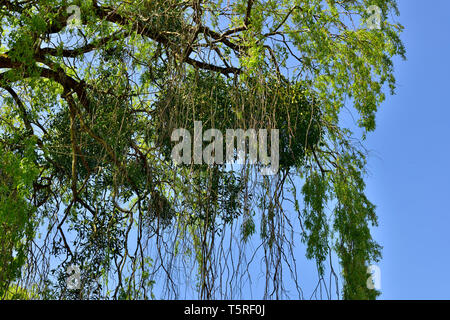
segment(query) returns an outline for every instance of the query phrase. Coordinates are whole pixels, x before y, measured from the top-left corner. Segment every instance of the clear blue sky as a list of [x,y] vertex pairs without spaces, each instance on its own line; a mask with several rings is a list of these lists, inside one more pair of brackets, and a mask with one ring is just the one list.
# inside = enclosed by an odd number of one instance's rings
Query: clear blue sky
[[396,60],[397,95],[388,97],[378,113],[376,131],[368,136],[366,145],[371,152],[369,163],[370,176],[366,179],[369,198],[377,205],[380,225],[374,232],[374,237],[383,247],[383,259],[379,265],[381,270],[382,299],[450,299],[450,210],[449,206],[450,192],[450,133],[450,105],[449,101],[450,83],[450,0],[421,1],[417,0],[399,0],[400,16],[399,21],[406,27],[402,36],[407,52],[407,61]]

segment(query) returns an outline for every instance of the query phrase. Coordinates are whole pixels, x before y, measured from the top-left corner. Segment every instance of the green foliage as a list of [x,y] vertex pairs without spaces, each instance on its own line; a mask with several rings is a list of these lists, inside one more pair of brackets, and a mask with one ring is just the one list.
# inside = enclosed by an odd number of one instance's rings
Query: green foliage
[[328,194],[327,190],[329,187],[326,179],[314,171],[307,179],[302,189],[305,203],[305,209],[303,210],[304,224],[309,233],[304,235],[304,239],[307,243],[307,257],[310,259],[314,258],[318,264],[320,274],[324,275],[324,266],[323,264],[327,257],[328,253],[328,248],[329,226],[325,210],[325,205],[328,200]]
[[[155,122],[154,139],[167,159],[170,158],[173,145],[171,138],[172,131],[179,128],[191,128],[191,138],[193,135],[194,121],[201,121],[204,128],[214,128],[220,130],[224,135],[227,129],[280,129],[280,167],[287,169],[294,167],[300,168],[304,163],[306,150],[317,144],[321,138],[320,117],[320,110],[314,97],[309,98],[303,84],[299,82],[291,84],[279,83],[272,79],[266,84],[262,85],[256,80],[240,84],[235,84],[220,75],[201,72],[189,71],[182,83],[177,83],[175,87],[169,87],[161,92],[155,106],[155,112],[158,116]],[[223,153],[225,155],[225,143]]]
[[0,241],[1,245],[0,264],[0,298],[6,293],[10,283],[20,277],[22,267],[26,262],[28,246],[33,238],[36,224],[34,217],[35,209],[28,201],[32,193],[33,183],[39,173],[33,161],[35,158],[33,145],[36,142],[32,140],[24,141],[24,154],[16,154],[8,150],[5,145],[0,144],[0,162],[2,165],[0,169]]
[[[284,267],[295,273],[294,245],[300,240],[305,244],[306,257],[316,262],[320,280],[327,274],[327,260],[336,255],[342,268],[343,289],[337,294],[346,299],[375,299],[378,292],[366,288],[367,266],[381,259],[381,248],[371,236],[371,228],[378,224],[374,205],[366,198],[364,181],[366,154],[349,129],[341,126],[340,117],[343,108],[352,106],[364,136],[376,128],[376,112],[386,97],[384,91],[395,92],[392,57],[406,54],[400,36],[403,27],[391,18],[398,12],[395,0],[325,1],[321,0],[151,1],[78,1],[43,0],[0,2],[0,229],[0,294],[1,298],[120,299],[155,299],[154,287],[164,287],[162,298],[178,298],[191,279],[200,298],[233,298],[246,275],[245,250],[253,250],[253,241],[259,241],[267,278],[264,298],[288,297],[283,285],[288,281]],[[225,165],[176,165],[171,161],[172,131],[180,127],[193,131],[194,121],[202,121],[204,129],[280,129],[280,167],[277,175],[261,177],[258,172],[261,163],[236,168]],[[83,289],[68,291],[66,270],[71,263],[81,266]],[[377,5],[382,13],[380,30],[367,30],[368,5]],[[81,26],[69,30],[67,6],[79,5]],[[298,214],[297,225],[292,221],[292,210]],[[292,278],[300,291],[296,274]]]

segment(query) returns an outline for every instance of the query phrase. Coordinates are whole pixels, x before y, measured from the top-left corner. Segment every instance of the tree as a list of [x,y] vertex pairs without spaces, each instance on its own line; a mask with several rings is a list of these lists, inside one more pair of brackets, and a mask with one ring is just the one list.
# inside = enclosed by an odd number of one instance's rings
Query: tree
[[[236,298],[251,261],[253,236],[259,228],[266,280],[263,298],[287,298],[283,270],[288,268],[301,298],[293,247],[301,240],[306,246],[306,257],[317,262],[319,285],[324,285],[325,262],[335,254],[342,269],[343,289],[337,288],[337,295],[347,299],[374,299],[379,292],[366,288],[367,266],[381,257],[381,247],[371,238],[370,227],[378,224],[374,206],[364,194],[365,150],[353,133],[339,123],[342,108],[350,101],[365,134],[375,129],[375,113],[385,98],[385,89],[395,90],[392,57],[405,54],[399,35],[403,27],[387,18],[398,13],[395,0],[321,1],[317,0],[211,1],[203,0],[75,1],[54,0],[0,1],[0,6],[2,45],[0,50],[1,124],[1,235],[9,253],[1,257],[0,295],[6,298],[11,284],[44,298],[113,298],[118,299],[179,298],[193,276],[198,298]],[[171,161],[172,131],[180,127],[193,131],[194,121],[201,121],[205,129],[279,129],[279,171],[273,176],[258,174],[261,163],[246,163],[237,170],[223,164],[176,165]],[[67,289],[67,266],[80,265],[82,287],[78,290]],[[380,28],[367,28],[364,23],[371,18],[370,4],[380,9]],[[331,277],[342,278],[331,265]],[[14,271],[3,273],[4,267],[14,265]],[[18,204],[11,212],[11,200]],[[155,295],[154,288],[165,288]],[[17,221],[8,218],[14,212]]]

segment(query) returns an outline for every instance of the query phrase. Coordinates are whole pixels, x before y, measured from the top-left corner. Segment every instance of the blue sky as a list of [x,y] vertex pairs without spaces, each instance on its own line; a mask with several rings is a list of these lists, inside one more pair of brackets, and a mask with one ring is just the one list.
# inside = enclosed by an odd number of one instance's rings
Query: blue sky
[[407,62],[397,58],[395,74],[398,83],[396,96],[389,96],[381,107],[377,117],[377,129],[367,137],[366,145],[371,152],[368,163],[370,174],[366,179],[368,197],[376,204],[379,217],[379,227],[374,230],[374,237],[383,247],[383,259],[379,265],[381,272],[382,299],[450,299],[450,279],[449,275],[450,259],[450,209],[448,203],[450,196],[450,151],[449,147],[450,107],[448,94],[450,90],[450,0],[419,1],[415,0],[399,0],[400,16],[398,20],[406,27],[402,36],[407,52]]

